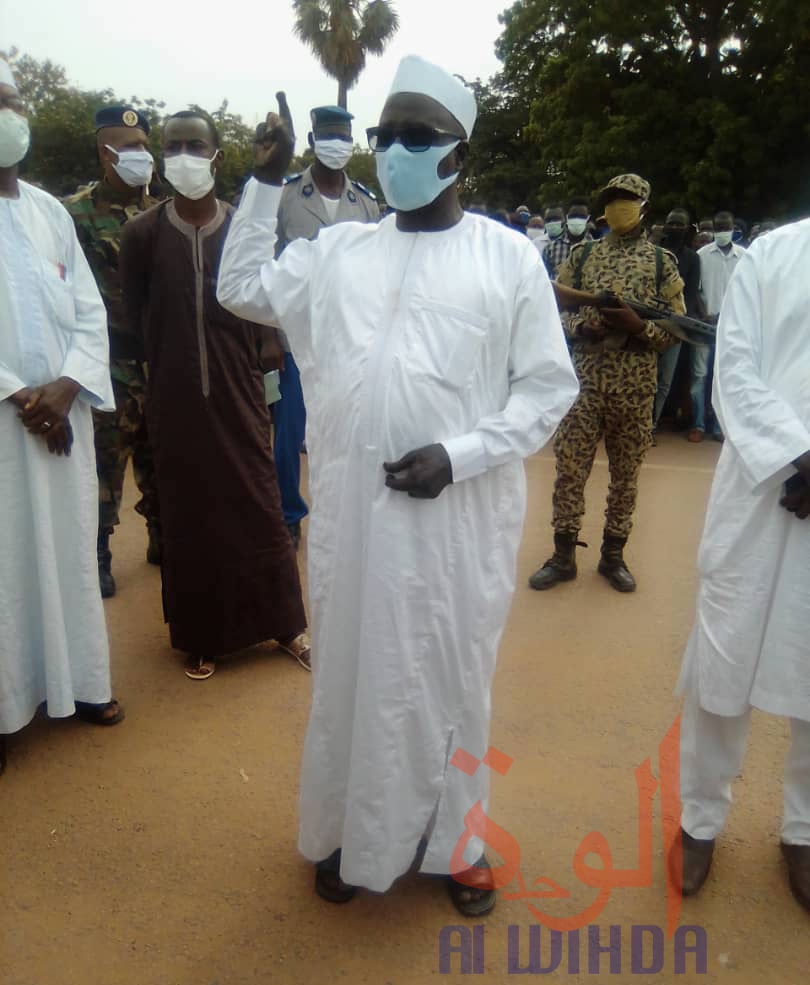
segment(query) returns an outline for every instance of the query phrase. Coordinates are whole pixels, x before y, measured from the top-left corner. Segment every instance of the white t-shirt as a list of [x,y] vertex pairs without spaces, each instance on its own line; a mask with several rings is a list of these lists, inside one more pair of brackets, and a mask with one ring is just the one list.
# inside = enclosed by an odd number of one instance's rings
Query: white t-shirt
[[329,219],[330,223],[334,223],[340,201],[340,198],[331,198],[321,194],[321,197],[327,214]]

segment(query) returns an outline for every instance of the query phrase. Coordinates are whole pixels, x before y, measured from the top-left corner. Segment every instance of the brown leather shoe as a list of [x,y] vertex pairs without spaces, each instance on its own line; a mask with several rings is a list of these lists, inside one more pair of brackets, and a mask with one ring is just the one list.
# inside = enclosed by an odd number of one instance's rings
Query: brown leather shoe
[[715,843],[715,839],[707,840],[695,839],[682,829],[682,855],[681,872],[673,869],[675,862],[675,850],[671,853],[669,861],[671,875],[675,884],[680,887],[683,896],[693,896],[701,889],[707,878],[711,867]]
[[704,438],[704,432],[699,429],[693,429],[688,432],[687,440],[692,443],[698,443],[703,442]]
[[788,869],[790,887],[795,898],[810,913],[810,846],[798,845],[792,845],[782,842],[781,847]]

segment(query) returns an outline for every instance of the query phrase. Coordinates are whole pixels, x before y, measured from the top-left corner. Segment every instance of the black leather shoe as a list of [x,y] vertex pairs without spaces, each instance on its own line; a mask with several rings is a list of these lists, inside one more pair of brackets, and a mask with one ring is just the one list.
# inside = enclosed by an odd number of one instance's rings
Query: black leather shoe
[[106,599],[112,597],[116,594],[116,584],[111,571],[112,556],[109,546],[109,538],[113,529],[99,530],[97,545],[97,556],[101,597]]
[[810,913],[810,846],[798,845],[792,845],[781,842],[781,850],[787,864],[790,887],[795,899]]
[[529,585],[532,589],[540,591],[548,589],[559,583],[575,579],[577,575],[575,556],[577,546],[588,546],[578,541],[576,533],[556,532],[554,536],[554,544],[555,548],[553,556],[545,562],[543,566],[530,576]]
[[674,869],[675,861],[675,848],[671,854],[669,860],[670,872],[675,884],[680,887],[683,896],[692,896],[699,892],[707,878],[711,867],[715,843],[715,839],[707,840],[695,839],[682,829],[681,833],[682,843],[682,857],[680,871]]
[[148,544],[146,556],[147,563],[157,566],[162,565],[162,540],[160,528],[151,524],[148,528]]
[[624,593],[634,592],[636,588],[636,581],[627,567],[623,557],[623,551],[627,538],[610,535],[605,533],[601,551],[601,556],[598,566],[598,572],[606,578],[615,590]]

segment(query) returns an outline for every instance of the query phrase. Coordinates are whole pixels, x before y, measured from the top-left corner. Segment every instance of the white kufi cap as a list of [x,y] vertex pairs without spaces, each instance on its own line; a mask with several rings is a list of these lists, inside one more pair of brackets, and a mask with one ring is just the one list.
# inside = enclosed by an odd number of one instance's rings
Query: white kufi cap
[[477,115],[477,107],[475,98],[471,90],[457,77],[442,68],[415,55],[408,55],[400,63],[388,96],[403,92],[416,93],[428,96],[446,108],[461,124],[468,138],[472,132]]
[[16,89],[17,87],[15,79],[11,69],[7,62],[4,59],[0,58],[0,84],[6,85]]

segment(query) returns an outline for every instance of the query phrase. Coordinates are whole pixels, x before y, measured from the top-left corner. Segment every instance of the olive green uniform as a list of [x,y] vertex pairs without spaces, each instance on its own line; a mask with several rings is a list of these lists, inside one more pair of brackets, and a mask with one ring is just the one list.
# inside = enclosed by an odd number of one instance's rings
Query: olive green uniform
[[146,377],[142,347],[138,338],[129,333],[124,315],[118,268],[118,256],[121,233],[126,222],[153,205],[156,201],[144,195],[137,203],[123,201],[103,182],[92,182],[63,201],[74,220],[78,236],[106,306],[110,344],[110,366],[117,411],[110,413],[94,412],[95,443],[99,486],[99,530],[110,532],[120,521],[120,509],[127,461],[132,458],[135,480],[141,495],[134,508],[146,519],[149,528],[159,529],[159,509],[155,474],[145,421]]

